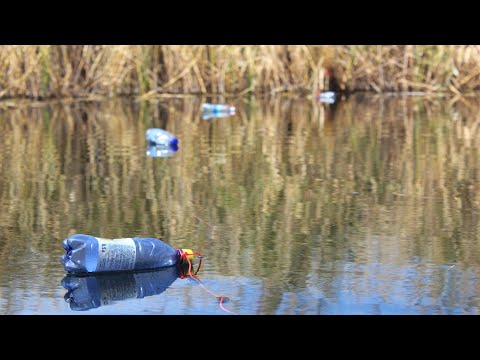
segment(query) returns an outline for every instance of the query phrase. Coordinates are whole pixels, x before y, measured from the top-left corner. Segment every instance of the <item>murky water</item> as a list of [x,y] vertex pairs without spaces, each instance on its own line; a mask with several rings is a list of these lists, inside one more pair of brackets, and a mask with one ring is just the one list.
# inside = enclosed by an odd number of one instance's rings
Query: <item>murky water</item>
[[[236,101],[237,113],[233,117],[203,120],[200,113],[201,99],[174,99],[145,104],[120,101],[36,104],[0,103],[0,314],[226,314],[215,297],[190,278],[180,278],[173,268],[140,274],[115,274],[77,278],[67,277],[58,259],[64,253],[60,242],[73,233],[84,233],[107,238],[143,236],[160,238],[174,247],[189,247],[205,255],[198,276],[207,290],[230,299],[221,305],[227,310],[242,314],[478,314],[480,309],[479,172],[480,148],[478,100],[470,99],[459,101],[413,97],[369,97],[363,96],[328,104],[290,99]],[[167,157],[153,157],[145,141],[145,130],[157,126],[175,133],[180,140],[179,151]],[[69,296],[64,284],[76,284],[75,301],[66,302]]]

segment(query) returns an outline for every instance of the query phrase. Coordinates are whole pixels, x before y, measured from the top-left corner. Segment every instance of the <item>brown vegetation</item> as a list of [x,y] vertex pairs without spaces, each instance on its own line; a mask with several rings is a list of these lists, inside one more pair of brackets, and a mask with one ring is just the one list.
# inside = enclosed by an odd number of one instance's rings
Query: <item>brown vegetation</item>
[[430,46],[410,45],[353,46],[273,45],[221,45],[217,46],[199,45],[160,45],[152,46],[130,45],[67,45],[0,46],[0,98],[29,98],[33,99],[104,96],[141,96],[145,98],[170,94],[210,94],[241,95],[252,92],[274,94],[280,92],[316,93],[323,90],[384,92],[389,91],[413,91],[466,93],[480,89],[480,46],[458,45],[453,46],[439,45]]

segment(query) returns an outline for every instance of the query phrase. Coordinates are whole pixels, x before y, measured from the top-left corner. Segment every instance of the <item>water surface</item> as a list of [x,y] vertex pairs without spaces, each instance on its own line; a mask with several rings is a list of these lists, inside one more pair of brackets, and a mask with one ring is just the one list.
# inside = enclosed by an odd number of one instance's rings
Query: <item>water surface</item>
[[[449,99],[429,99],[421,97],[383,97],[361,96],[325,104],[303,99],[258,99],[232,100],[238,111],[232,117],[203,119],[200,112],[201,99],[173,99],[148,103],[121,101],[58,103],[0,103],[0,314],[226,314],[215,297],[190,278],[172,277],[165,280],[163,275],[91,279],[106,302],[82,311],[72,308],[62,281],[66,275],[58,259],[63,253],[60,241],[77,232],[108,238],[143,236],[160,238],[174,247],[189,247],[205,255],[198,277],[211,292],[230,298],[223,307],[238,314],[478,314],[480,303],[479,180],[479,105],[474,98],[455,103]],[[154,157],[145,140],[146,129],[160,126],[180,138],[179,151],[164,157]],[[151,294],[140,291],[135,279],[151,287]],[[93,296],[86,287],[82,297]]]

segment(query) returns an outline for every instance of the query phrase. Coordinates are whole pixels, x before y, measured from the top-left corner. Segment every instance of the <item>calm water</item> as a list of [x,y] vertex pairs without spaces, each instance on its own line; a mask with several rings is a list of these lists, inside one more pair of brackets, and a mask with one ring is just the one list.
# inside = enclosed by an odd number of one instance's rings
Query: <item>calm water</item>
[[[478,314],[480,310],[479,172],[480,150],[480,109],[475,98],[455,103],[448,99],[427,99],[419,97],[358,97],[329,104],[290,99],[236,101],[237,114],[233,117],[203,120],[199,112],[201,99],[178,99],[155,102],[5,103],[0,103],[0,314],[225,314],[214,296],[190,278],[180,278],[173,269],[137,274],[130,273],[82,278],[67,278],[60,261],[62,239],[77,232],[108,238],[143,236],[160,238],[175,247],[189,247],[205,255],[198,277],[213,294],[229,297],[223,308],[241,314]],[[162,127],[180,138],[179,151],[168,157],[153,157],[145,142],[145,130],[151,127]],[[78,288],[70,295],[62,284],[77,284]],[[97,290],[104,300],[94,299]]]

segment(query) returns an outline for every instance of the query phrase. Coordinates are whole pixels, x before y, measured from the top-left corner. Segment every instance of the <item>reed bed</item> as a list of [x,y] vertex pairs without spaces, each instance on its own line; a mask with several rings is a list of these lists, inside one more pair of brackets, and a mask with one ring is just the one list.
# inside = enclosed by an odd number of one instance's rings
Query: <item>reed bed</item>
[[480,90],[480,46],[466,45],[421,45],[340,46],[324,45],[214,45],[121,45],[9,45],[0,47],[0,99],[11,98],[24,98],[40,100],[50,98],[75,98],[129,96],[151,97],[186,94],[207,94],[244,95],[249,93],[262,94],[273,94],[281,92],[293,92],[303,94],[313,94],[323,90],[333,90],[347,92],[370,91],[379,92],[409,92],[414,91],[464,94]]

